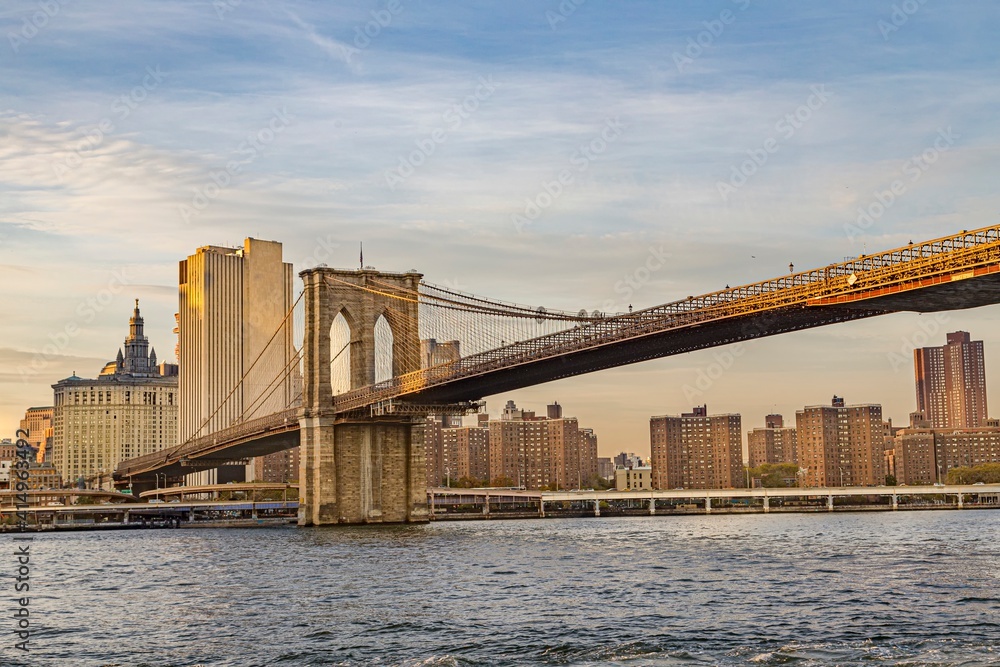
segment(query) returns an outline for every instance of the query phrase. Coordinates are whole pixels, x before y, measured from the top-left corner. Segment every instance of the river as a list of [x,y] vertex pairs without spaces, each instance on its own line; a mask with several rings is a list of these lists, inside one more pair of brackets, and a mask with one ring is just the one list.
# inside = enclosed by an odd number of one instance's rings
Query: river
[[[951,511],[605,518],[456,522],[391,527],[144,530],[41,534],[31,543],[31,635],[28,653],[13,649],[15,620],[5,612],[0,664],[61,667],[120,666],[495,665],[618,665],[639,667],[669,665],[1000,665],[1000,511]],[[12,600],[16,562],[9,534],[3,584]]]

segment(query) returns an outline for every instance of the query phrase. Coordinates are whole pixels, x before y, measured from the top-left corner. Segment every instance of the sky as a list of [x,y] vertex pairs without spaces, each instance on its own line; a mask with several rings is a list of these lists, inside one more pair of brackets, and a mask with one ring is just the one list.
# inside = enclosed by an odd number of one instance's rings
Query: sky
[[[9,0],[0,11],[0,434],[11,437],[26,407],[52,404],[51,384],[73,373],[93,378],[122,344],[135,297],[160,360],[173,360],[178,262],[205,244],[239,245],[246,236],[279,241],[296,271],[321,264],[356,269],[361,241],[366,263],[386,271],[420,270],[428,281],[508,301],[567,310],[639,308],[784,274],[791,262],[799,270],[999,222],[1000,125],[995,3],[864,0],[829,3],[745,0],[686,2],[563,0],[449,3],[412,0],[322,2]],[[843,395],[849,403],[879,403],[897,425],[914,409],[912,347],[943,344],[945,331],[966,330],[986,345],[988,390],[1000,402],[1000,307],[934,315],[896,314],[648,362],[489,397],[486,406],[496,416],[507,399],[539,412],[553,399],[598,434],[600,455],[649,451],[648,418],[707,404],[710,413],[740,412],[746,431],[777,410],[793,421],[795,410]]]

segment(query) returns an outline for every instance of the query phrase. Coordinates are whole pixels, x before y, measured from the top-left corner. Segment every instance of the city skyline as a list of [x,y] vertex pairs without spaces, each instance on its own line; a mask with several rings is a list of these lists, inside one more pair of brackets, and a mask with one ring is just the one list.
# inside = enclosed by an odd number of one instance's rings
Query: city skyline
[[[819,397],[814,401],[784,406],[780,406],[776,403],[769,404],[764,401],[763,405],[771,405],[773,409],[764,414],[749,413],[739,409],[728,409],[724,407],[716,409],[716,405],[712,404],[711,408],[717,412],[737,414],[745,418],[742,430],[742,442],[744,458],[748,455],[749,440],[748,435],[752,430],[765,427],[768,417],[776,415],[792,415],[804,408],[827,405],[829,401],[830,391],[823,397]],[[486,400],[485,412],[491,418],[500,418],[504,411],[500,398],[507,397],[504,403],[510,400],[523,401],[525,405],[531,406],[536,404],[530,399],[524,399],[526,395],[544,396],[548,393],[551,397],[554,393],[546,391],[551,385],[565,383],[569,381],[562,380],[503,394],[488,396]],[[645,440],[635,441],[617,441],[613,444],[604,443],[599,441],[599,456],[612,456],[623,450],[637,451],[646,456],[651,455],[651,446],[648,429],[645,430]],[[885,414],[885,420],[892,420],[893,425],[897,427],[907,426],[910,414],[917,411],[916,401],[914,397],[913,406],[905,415],[897,415]],[[715,349],[712,364],[721,366],[720,359],[724,354],[732,354],[733,347],[737,348],[751,344],[756,341],[749,342]],[[674,416],[679,416],[692,406],[674,402],[667,410],[661,410],[659,414]],[[16,426],[10,428],[11,435],[22,424],[27,410],[35,408],[37,406],[24,405],[17,414]],[[911,395],[914,382],[914,374],[915,370],[911,364],[910,373],[907,377],[907,383],[910,388]],[[872,400],[852,401],[858,403],[872,403],[885,407],[885,402],[876,397]],[[475,414],[464,418],[465,425],[474,425],[476,418]],[[946,335],[953,333],[942,330],[939,335],[940,343],[944,345]],[[541,400],[541,404],[559,403],[563,398],[557,398],[550,400]],[[607,373],[615,371],[600,371],[583,377],[593,377],[602,373]],[[711,356],[714,350],[708,350],[689,354],[703,354],[707,353]],[[85,371],[78,375],[85,377],[89,374],[95,376],[99,373],[92,373]],[[49,385],[49,398],[53,397],[51,388],[55,381]],[[599,421],[587,414],[583,419]],[[593,430],[600,435],[600,427],[593,426]],[[99,366],[103,369],[107,368],[108,362],[104,362]],[[929,340],[926,345],[934,346],[935,340]],[[988,386],[990,375],[987,371],[986,376]],[[703,392],[694,396],[704,396],[706,392]],[[150,347],[155,349],[155,345],[150,341]],[[746,352],[737,353],[737,358]],[[838,395],[843,396],[845,392],[840,391]],[[647,420],[651,417],[647,415],[643,418]],[[831,394],[836,398],[838,393]],[[489,408],[491,405],[500,407]],[[50,399],[47,405],[53,403]],[[704,401],[700,405],[707,405]],[[911,362],[915,361],[911,356]],[[583,411],[577,411],[584,415]],[[580,382],[579,378],[574,381]],[[128,312],[133,313],[134,309]],[[915,353],[911,349],[911,354]],[[77,374],[74,369],[73,373]],[[176,332],[174,336],[176,340]]]
[[[573,311],[647,306],[781,274],[790,262],[802,269],[994,222],[1000,199],[990,181],[998,162],[996,100],[987,27],[999,8],[924,5],[897,26],[892,3],[847,3],[804,10],[788,2],[764,7],[744,1],[682,7],[637,2],[629,10],[585,3],[566,16],[557,5],[460,8],[366,5],[253,7],[246,3],[147,6],[144,23],[106,7],[63,6],[29,37],[20,34],[37,5],[15,1],[3,15],[11,38],[0,54],[10,91],[1,120],[8,143],[0,175],[5,200],[0,235],[5,331],[0,379],[0,427],[12,434],[26,407],[51,403],[49,384],[72,373],[96,374],[133,298],[141,298],[153,342],[168,361],[177,302],[176,263],[204,244],[234,245],[247,235],[282,242],[297,271],[322,263],[353,268],[364,240],[366,262],[385,270],[418,269],[434,282],[513,301]],[[837,393],[853,403],[879,402],[896,424],[914,409],[910,348],[943,343],[944,331],[967,330],[996,350],[999,312],[988,308],[937,315],[898,314],[722,348],[646,363],[487,398],[497,409],[510,399],[537,406],[559,397],[600,434],[601,453],[648,448],[647,417],[707,402],[712,410],[742,413],[751,428],[772,411],[788,415]],[[988,391],[999,381],[987,366]]]

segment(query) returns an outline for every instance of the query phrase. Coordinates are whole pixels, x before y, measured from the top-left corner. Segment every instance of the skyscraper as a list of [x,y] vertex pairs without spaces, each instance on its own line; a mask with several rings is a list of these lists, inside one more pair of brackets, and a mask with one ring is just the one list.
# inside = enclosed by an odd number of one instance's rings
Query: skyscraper
[[[178,345],[180,368],[179,442],[183,442],[227,427],[237,422],[268,415],[292,405],[301,384],[298,366],[293,362],[294,352],[292,317],[287,315],[292,305],[293,266],[283,260],[281,243],[247,238],[241,248],[206,246],[179,263],[179,282]],[[241,478],[237,470],[225,469],[220,473],[208,471],[190,476],[189,483],[213,483]]]
[[946,345],[938,347],[927,347],[914,350],[915,376],[917,410],[924,413],[933,428],[972,428],[986,425],[987,405],[983,341],[971,341],[969,332],[959,331],[947,334]]

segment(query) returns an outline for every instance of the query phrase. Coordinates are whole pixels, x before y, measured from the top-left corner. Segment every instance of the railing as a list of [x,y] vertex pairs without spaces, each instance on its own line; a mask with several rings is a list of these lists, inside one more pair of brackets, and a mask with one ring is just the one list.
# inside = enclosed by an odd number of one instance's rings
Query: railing
[[795,306],[803,306],[823,297],[863,294],[874,289],[901,285],[962,269],[971,269],[1000,261],[1000,226],[992,226],[859,258],[845,262],[685,299],[639,311],[584,323],[559,332],[489,350],[448,363],[398,376],[386,381],[334,396],[334,408],[339,411],[359,409],[376,402],[411,393],[458,379],[642,336],[714,321]]

